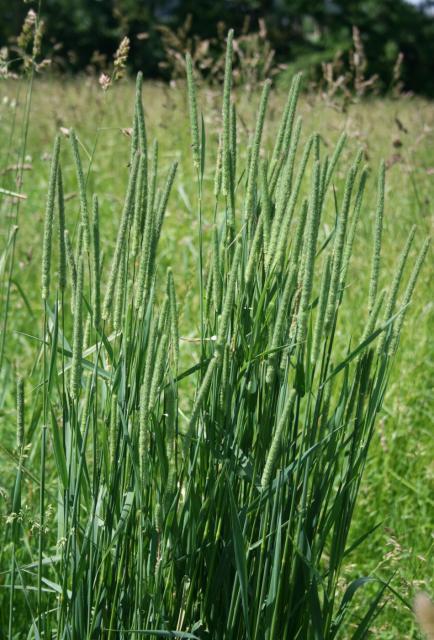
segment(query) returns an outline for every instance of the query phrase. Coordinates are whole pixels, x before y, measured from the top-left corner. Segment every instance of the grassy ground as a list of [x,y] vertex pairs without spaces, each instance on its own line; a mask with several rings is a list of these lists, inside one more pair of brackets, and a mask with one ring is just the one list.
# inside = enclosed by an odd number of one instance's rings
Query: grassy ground
[[[424,269],[406,323],[401,348],[394,365],[391,382],[366,471],[353,530],[354,538],[378,523],[378,529],[348,561],[346,572],[348,579],[373,572],[385,579],[393,575],[392,586],[399,596],[390,595],[373,631],[373,637],[387,639],[418,636],[407,604],[418,589],[432,590],[434,487],[432,431],[433,327],[433,264],[431,255]],[[39,290],[42,225],[50,150],[57,129],[74,127],[92,162],[88,183],[90,191],[100,194],[102,237],[114,237],[127,173],[130,117],[133,94],[132,85],[124,84],[103,94],[93,80],[61,82],[39,81],[35,83],[22,191],[27,197],[20,207],[16,266],[11,294],[9,328],[6,343],[6,359],[0,399],[2,446],[13,447],[14,421],[12,394],[15,367],[27,376],[32,362],[34,344],[19,332],[39,334],[40,300]],[[383,284],[389,283],[396,259],[412,224],[418,225],[413,257],[431,230],[434,195],[434,105],[418,99],[379,100],[351,106],[345,115],[313,99],[303,98],[299,110],[304,120],[305,136],[318,129],[326,146],[331,149],[343,128],[351,138],[344,155],[352,157],[360,144],[364,147],[367,162],[375,171],[381,157],[387,161],[386,214],[382,269]],[[150,137],[158,137],[163,175],[175,157],[180,163],[174,194],[170,201],[162,246],[163,259],[174,266],[181,312],[181,336],[191,339],[198,335],[195,266],[197,262],[197,224],[192,208],[191,168],[185,94],[181,88],[171,90],[150,84],[145,91],[145,105]],[[0,111],[0,150],[1,187],[15,190],[13,179],[23,115],[24,87],[4,83]],[[354,307],[346,319],[347,338],[363,323],[357,312],[366,296],[370,245],[375,197],[375,178],[370,177],[359,238],[348,282]],[[238,101],[241,116],[240,137],[246,151],[257,97],[239,94]],[[201,100],[208,131],[217,133],[220,104],[213,93],[203,91]],[[5,241],[11,217],[11,201],[3,197],[0,210],[1,250]],[[68,160],[64,167],[65,192],[78,203],[72,168]],[[276,113],[276,121],[285,96],[278,93],[272,99],[271,114]],[[204,207],[204,227],[209,230],[214,212]],[[192,342],[183,342],[184,359],[193,358]],[[214,159],[210,157],[206,178],[212,182]],[[0,449],[0,465],[9,465],[4,448]],[[276,130],[271,128],[265,132],[271,142]],[[9,506],[4,502],[0,513],[6,514]],[[9,145],[14,117],[16,128]],[[1,483],[7,490],[7,473]],[[343,188],[338,179],[336,190]]]

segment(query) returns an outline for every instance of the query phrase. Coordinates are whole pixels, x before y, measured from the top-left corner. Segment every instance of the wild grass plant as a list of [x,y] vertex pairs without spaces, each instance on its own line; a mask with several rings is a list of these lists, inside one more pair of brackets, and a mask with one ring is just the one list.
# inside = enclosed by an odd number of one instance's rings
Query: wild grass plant
[[[349,545],[348,536],[378,412],[381,408],[402,325],[429,243],[424,242],[415,265],[406,265],[415,233],[412,228],[388,290],[379,292],[384,204],[384,167],[380,166],[375,230],[366,268],[371,270],[369,294],[363,309],[364,327],[360,334],[338,339],[341,312],[347,302],[346,280],[367,180],[362,152],[347,166],[344,193],[336,195],[332,185],[345,142],[343,135],[330,156],[316,133],[300,148],[301,119],[295,119],[300,77],[294,79],[270,155],[262,146],[270,88],[266,82],[259,104],[257,122],[245,163],[237,142],[237,112],[231,101],[231,38],[229,34],[223,95],[220,143],[213,183],[204,180],[209,140],[199,108],[192,69],[187,59],[192,164],[196,179],[198,229],[199,359],[185,367],[179,352],[179,321],[176,270],[160,274],[158,247],[177,166],[174,162],[165,176],[159,170],[157,143],[150,150],[143,116],[141,76],[138,80],[132,132],[129,177],[112,260],[101,253],[98,198],[87,193],[77,138],[72,132],[70,150],[55,140],[47,199],[42,267],[43,331],[37,358],[41,381],[31,393],[17,382],[17,469],[8,536],[12,542],[7,581],[9,601],[9,636],[80,638],[94,637],[301,638],[365,637],[379,609],[388,583],[379,581],[365,613],[348,628],[348,618],[358,589],[375,580],[361,576],[341,590],[342,564],[370,534],[369,529]],[[79,194],[79,222],[75,248],[64,226],[70,212],[64,197],[60,165],[66,152],[74,156]],[[31,536],[22,523],[22,493],[26,474],[36,478],[39,494],[39,517]],[[202,226],[204,192],[214,200],[214,225],[210,245]],[[335,204],[335,218],[321,224],[329,199]],[[49,534],[48,521],[55,523],[56,535]]]

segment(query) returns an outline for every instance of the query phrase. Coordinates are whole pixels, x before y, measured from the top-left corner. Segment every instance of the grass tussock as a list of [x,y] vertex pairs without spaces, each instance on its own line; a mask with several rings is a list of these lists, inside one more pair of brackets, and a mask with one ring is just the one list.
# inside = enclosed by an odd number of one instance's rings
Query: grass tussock
[[[128,181],[111,260],[101,251],[98,196],[89,204],[78,139],[72,131],[70,151],[56,140],[52,157],[46,209],[42,265],[43,332],[38,355],[41,382],[25,400],[22,379],[17,382],[17,469],[9,531],[12,544],[7,579],[9,606],[9,636],[24,629],[32,637],[92,638],[97,637],[271,638],[348,638],[348,618],[356,592],[374,579],[360,576],[342,590],[342,564],[370,533],[348,543],[349,532],[378,412],[381,408],[402,325],[429,244],[424,242],[414,265],[407,264],[416,230],[411,229],[387,291],[380,290],[385,182],[384,165],[380,165],[375,227],[372,236],[369,295],[357,312],[364,317],[360,335],[342,335],[340,320],[347,298],[347,278],[368,176],[361,151],[346,165],[342,194],[332,189],[346,140],[344,134],[329,154],[315,132],[300,144],[301,119],[295,116],[301,76],[295,76],[270,154],[262,145],[271,85],[265,82],[246,159],[239,149],[237,111],[231,99],[231,33],[228,39],[219,142],[214,180],[205,182],[206,148],[211,143],[199,111],[194,76],[187,58],[187,74],[192,166],[195,177],[198,230],[197,292],[199,297],[198,360],[185,368],[181,352],[176,269],[162,277],[158,249],[169,199],[176,179],[177,162],[161,175],[157,142],[150,147],[143,114],[141,76],[137,80]],[[65,153],[73,154],[79,197],[79,219],[75,247],[65,226],[70,212],[63,193],[61,165]],[[38,479],[39,517],[31,539],[21,524],[23,479],[28,473]],[[365,612],[351,624],[351,638],[365,638],[388,584],[379,580]],[[202,225],[205,199],[213,202],[213,227],[210,240]],[[323,224],[330,199],[336,215]],[[58,278],[54,276],[52,255],[59,255]],[[48,533],[47,521],[55,522],[55,541]],[[26,613],[18,621],[13,613],[19,608]]]

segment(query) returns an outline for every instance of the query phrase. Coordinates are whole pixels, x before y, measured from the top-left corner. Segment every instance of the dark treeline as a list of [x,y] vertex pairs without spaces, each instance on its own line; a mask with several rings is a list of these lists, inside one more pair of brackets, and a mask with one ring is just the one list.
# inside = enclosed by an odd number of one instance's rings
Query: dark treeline
[[[394,64],[399,53],[403,53],[402,78],[403,89],[434,97],[434,17],[432,12],[433,0],[429,0],[416,7],[403,0],[82,0],[41,0],[41,15],[45,23],[45,52],[51,57],[56,68],[67,71],[83,70],[91,64],[103,66],[105,60],[110,60],[121,38],[127,34],[131,42],[129,65],[132,70],[142,69],[146,76],[168,78],[171,70],[165,64],[167,54],[161,27],[168,27],[175,32],[191,15],[191,23],[185,38],[214,39],[223,28],[234,27],[236,33],[242,31],[246,16],[250,18],[250,30],[258,30],[258,19],[265,19],[267,37],[276,53],[278,63],[295,63],[306,68],[311,73],[320,68],[320,62],[332,60],[336,53],[348,51],[352,44],[352,28],[355,24],[360,31],[368,63],[368,74],[379,74],[381,89],[386,90],[390,85]],[[0,0],[0,45],[13,45],[29,7],[37,10],[38,2],[15,0]]]

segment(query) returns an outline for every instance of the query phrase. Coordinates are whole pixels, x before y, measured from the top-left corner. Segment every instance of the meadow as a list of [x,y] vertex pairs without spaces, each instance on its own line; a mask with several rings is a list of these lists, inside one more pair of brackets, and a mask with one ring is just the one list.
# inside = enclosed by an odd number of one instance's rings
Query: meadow
[[[94,79],[35,79],[21,186],[25,200],[3,195],[1,204],[2,264],[2,313],[4,314],[12,225],[18,224],[15,259],[9,294],[7,332],[4,337],[3,368],[1,372],[0,412],[1,412],[0,464],[1,469],[0,625],[5,637],[10,624],[10,558],[16,553],[17,566],[27,567],[30,582],[39,569],[35,543],[40,528],[41,397],[47,367],[52,368],[53,334],[76,335],[68,298],[55,312],[55,287],[57,258],[52,261],[52,298],[44,320],[44,306],[41,299],[41,263],[43,258],[45,210],[55,134],[60,134],[66,225],[75,247],[80,234],[80,194],[71,150],[71,130],[75,131],[86,178],[88,206],[91,209],[93,193],[98,194],[102,264],[106,283],[115,246],[128,179],[139,162],[131,152],[134,85],[130,80],[114,85],[105,94]],[[433,262],[429,252],[406,314],[398,351],[391,360],[388,387],[371,436],[369,428],[357,446],[364,451],[370,441],[369,453],[359,463],[364,470],[347,544],[350,549],[354,541],[364,540],[340,560],[333,585],[336,593],[343,595],[348,584],[361,576],[373,576],[388,584],[382,595],[381,610],[370,628],[372,638],[419,638],[411,607],[415,592],[433,589],[433,474],[432,416],[433,410]],[[208,368],[219,359],[208,348],[213,334],[218,348],[222,331],[217,312],[214,317],[209,310],[209,297],[218,308],[222,300],[215,301],[219,294],[205,296],[206,282],[198,284],[198,264],[208,273],[208,264],[215,260],[215,223],[224,205],[214,203],[215,167],[221,125],[221,94],[201,86],[198,97],[199,111],[203,112],[203,130],[207,131],[199,162],[203,178],[198,192],[198,167],[191,161],[195,153],[189,126],[189,107],[184,83],[175,87],[144,83],[143,100],[149,149],[158,137],[159,179],[164,200],[164,182],[173,162],[178,162],[158,247],[157,278],[160,283],[156,296],[160,310],[160,327],[151,321],[151,311],[144,313],[143,332],[162,331],[157,352],[151,358],[166,350],[170,359],[177,362],[171,369],[167,364],[164,375],[168,378],[154,425],[157,434],[166,439],[168,428],[195,429],[201,408],[196,398],[203,392],[210,393],[209,412],[220,429],[225,424],[220,412],[220,380],[202,388],[208,369],[196,363],[205,362]],[[336,226],[336,211],[345,195],[349,167],[362,149],[357,168],[365,166],[366,188],[344,288],[339,294],[346,299],[339,310],[334,340],[337,352],[333,363],[328,362],[321,373],[323,384],[328,381],[327,367],[334,368],[358,345],[366,325],[366,303],[370,290],[371,260],[377,207],[377,181],[381,160],[385,161],[385,206],[378,292],[393,282],[397,261],[413,226],[417,226],[405,270],[407,280],[425,239],[432,233],[432,206],[434,196],[434,109],[430,102],[411,96],[392,100],[378,97],[351,105],[344,114],[312,95],[301,95],[297,111],[303,120],[296,163],[311,133],[318,132],[316,157],[331,157],[342,131],[348,138],[337,164],[318,230],[322,254],[332,246],[339,226]],[[274,367],[273,351],[263,335],[261,317],[253,319],[240,308],[232,320],[240,331],[232,337],[232,347],[245,355],[254,353],[262,368],[252,368],[249,390],[241,377],[250,370],[250,359],[238,362],[231,382],[244,404],[234,440],[241,447],[235,456],[241,456],[243,447],[257,448],[259,469],[250,470],[251,460],[238,460],[243,471],[233,482],[230,464],[223,476],[235,488],[229,492],[227,513],[220,504],[216,511],[230,518],[231,528],[240,535],[234,538],[235,558],[233,570],[239,581],[233,593],[229,584],[228,606],[231,633],[227,637],[239,637],[242,619],[249,619],[253,637],[273,637],[273,633],[290,633],[264,608],[265,631],[262,628],[261,614],[248,611],[243,577],[260,575],[250,557],[248,567],[242,558],[240,534],[252,536],[263,534],[262,547],[270,537],[263,532],[269,530],[274,550],[284,544],[275,532],[286,490],[280,487],[279,474],[271,485],[279,498],[273,503],[253,504],[252,509],[259,509],[249,522],[249,511],[237,513],[235,502],[249,497],[249,474],[258,475],[264,492],[270,480],[272,462],[266,452],[272,441],[262,442],[255,425],[255,409],[250,404],[257,388],[265,392],[269,384],[270,407],[264,398],[264,416],[288,415],[295,400],[288,391],[288,396],[279,397],[267,367]],[[0,109],[2,189],[14,192],[17,159],[22,149],[23,121],[25,122],[25,82],[3,82]],[[187,583],[183,576],[176,576],[176,568],[156,576],[152,588],[166,603],[165,617],[158,617],[158,612],[144,614],[145,620],[133,619],[137,629],[146,621],[152,628],[174,628],[163,625],[179,614],[177,630],[187,632],[180,611],[187,619],[203,609],[210,618],[187,630],[199,637],[217,637],[206,634],[206,625],[216,614],[206,608],[210,595],[205,588],[201,605],[195,608],[187,596]],[[57,369],[48,383],[51,394],[57,389],[59,397],[69,397],[64,406],[57,398],[52,407],[54,423],[67,410],[87,434],[86,410],[107,427],[90,397],[93,395],[106,407],[112,407],[112,395],[92,387],[99,377],[99,354],[80,392],[71,387],[71,399],[65,391],[65,377]],[[58,443],[48,438],[44,464],[46,467],[46,522],[43,524],[46,565],[63,548],[60,542],[67,534],[59,528],[59,516],[55,515],[58,476],[64,479]],[[157,556],[168,552],[171,542],[167,533],[167,549],[163,551],[164,532],[173,526],[162,476],[174,474],[170,456],[175,452],[167,450],[163,456],[160,442],[154,443],[152,466],[164,465],[158,470],[157,488],[149,487],[149,509],[159,514],[151,517],[159,548],[150,552]],[[255,121],[261,94],[247,95],[238,89],[235,93],[238,114],[237,176],[244,185],[249,172],[243,172],[248,165],[249,141],[255,130]],[[317,627],[326,629],[324,637],[369,637],[360,622],[376,592],[373,583],[358,588],[343,627],[333,626],[330,612],[322,610],[323,620]],[[27,471],[19,478],[21,510],[20,522],[9,517],[22,463],[16,449],[16,375],[25,379],[26,410],[25,464]],[[87,492],[94,491],[107,473],[107,484],[113,483],[112,451],[102,451],[101,477],[94,477],[95,468],[100,464],[96,438],[92,444],[95,467],[80,457],[69,463],[79,478],[84,464],[90,467],[81,486],[83,509],[86,512]],[[259,159],[271,156],[287,94],[281,87],[271,91]],[[37,594],[51,603],[58,599],[57,625],[67,624],[67,606],[62,606],[63,590],[71,587],[55,581],[53,575],[57,574],[54,566],[49,582],[42,583],[46,592]],[[128,520],[128,534],[118,525],[110,545],[119,545],[118,563],[125,561],[124,554],[145,552],[131,532],[136,530]],[[31,621],[35,604],[29,604],[27,596],[18,595],[12,618],[16,621],[11,637],[23,637],[24,618]],[[134,458],[117,486],[124,488],[115,509],[121,522],[128,519],[123,493],[128,496],[137,490],[128,485],[141,462]],[[134,357],[128,355],[127,342],[110,338],[120,371],[129,366],[146,373],[146,349],[141,362],[132,364]],[[137,338],[131,291],[129,289],[122,302],[121,332]],[[227,245],[233,254],[221,269],[226,279],[220,297],[225,293],[230,300],[232,266],[238,251],[235,235]],[[204,483],[193,500],[206,496],[211,485],[217,502],[226,494],[217,481],[219,471],[209,478],[202,467]],[[168,276],[168,304],[174,306],[171,282],[175,282],[178,326],[175,328],[171,313],[163,310],[166,270],[171,267],[173,276]],[[246,300],[261,301],[261,287],[272,286],[261,281],[253,287],[255,275],[246,276]],[[211,522],[212,511],[183,514],[184,523],[204,519],[210,539],[217,523]],[[200,466],[212,465],[211,456],[216,442],[208,433],[199,452]],[[301,191],[309,203],[316,197],[310,191],[310,184],[315,182],[315,166],[310,163]],[[98,616],[83,607],[76,629],[89,629]],[[164,580],[185,584],[185,594],[177,594],[178,600],[164,589]],[[125,609],[116,614],[117,626],[123,615],[130,620],[128,607],[116,590],[116,579],[112,581],[113,594]],[[198,571],[217,576],[216,557],[207,550],[206,571],[202,567]],[[272,589],[279,590],[278,561],[275,554],[268,601]],[[98,350],[109,349],[104,339],[98,339],[98,327],[94,331],[95,351],[90,353],[90,361]],[[83,589],[89,590],[105,559],[93,559],[89,550],[90,562],[99,566]],[[242,252],[255,244],[255,228],[247,230]],[[238,202],[240,221],[249,198],[249,184]],[[195,367],[194,373],[178,381],[172,371],[183,372]],[[55,635],[53,623],[45,620],[44,637]],[[50,340],[42,348],[38,342],[50,325]],[[126,384],[121,372],[117,392],[121,403],[123,385]],[[167,423],[160,435],[161,415],[174,422],[171,427]],[[300,400],[296,416],[310,415]],[[326,544],[322,561],[328,562],[333,552]],[[118,540],[129,538],[136,540],[129,550],[127,542],[123,547]],[[179,407],[170,394],[182,391]],[[335,467],[321,467],[321,459],[316,463],[325,475]],[[164,525],[159,524],[160,510],[167,510]],[[369,366],[355,358],[350,367]],[[175,346],[174,332],[179,332],[179,355]],[[248,271],[248,254],[239,259]],[[288,362],[279,365],[286,375],[290,369]],[[22,578],[18,570],[16,577],[17,593]],[[150,494],[161,492],[161,503]],[[300,629],[308,628],[308,622],[300,620]],[[205,330],[203,317],[212,318]],[[119,443],[119,457],[127,455]],[[349,444],[342,435],[342,450]],[[304,310],[314,318],[313,307]],[[185,481],[184,490],[188,495],[190,485]],[[256,436],[247,433],[246,422]],[[315,370],[309,371],[314,386]],[[313,598],[312,610],[319,615]],[[198,215],[198,193],[202,206]],[[132,279],[139,277],[134,266]],[[165,339],[164,326],[171,336]],[[314,283],[319,293],[320,279]],[[339,514],[334,525],[339,530]],[[194,548],[195,540],[189,540],[190,548]],[[197,372],[205,377],[198,381]]]

